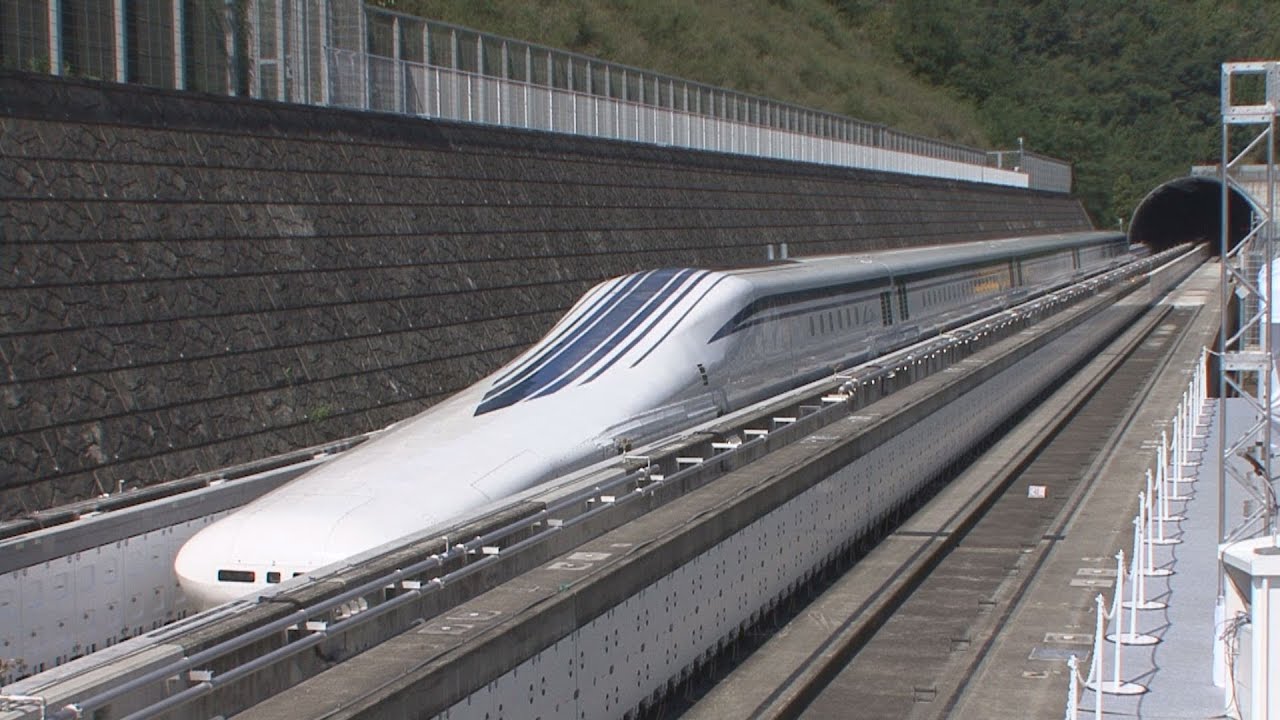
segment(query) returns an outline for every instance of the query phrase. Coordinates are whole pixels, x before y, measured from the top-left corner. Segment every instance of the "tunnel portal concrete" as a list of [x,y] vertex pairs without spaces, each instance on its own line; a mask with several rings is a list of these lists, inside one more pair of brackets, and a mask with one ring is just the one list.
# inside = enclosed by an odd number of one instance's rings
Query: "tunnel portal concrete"
[[[1221,182],[1215,177],[1191,176],[1169,181],[1152,190],[1137,207],[1131,220],[1129,235],[1132,242],[1144,244],[1157,252],[1184,242],[1208,243],[1212,255],[1218,255],[1219,249],[1222,197]],[[1232,246],[1239,242],[1250,230],[1252,203],[1247,196],[1233,188],[1229,190],[1230,220],[1229,238]]]

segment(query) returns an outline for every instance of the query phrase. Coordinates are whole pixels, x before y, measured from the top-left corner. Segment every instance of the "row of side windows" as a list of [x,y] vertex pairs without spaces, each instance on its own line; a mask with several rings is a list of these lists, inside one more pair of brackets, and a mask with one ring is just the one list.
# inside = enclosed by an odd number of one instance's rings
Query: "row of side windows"
[[[989,277],[969,277],[921,292],[923,307],[928,308],[973,296],[1003,290],[1012,280],[1002,272],[1016,273],[1020,277],[1022,268],[1028,266],[1039,267],[1048,264],[1074,264],[1073,251],[1027,260],[1017,261],[1018,269],[1014,268],[1012,260],[1007,267],[992,267],[986,271]],[[869,303],[852,308],[848,307],[809,316],[810,335],[814,336],[851,328],[861,324],[858,320],[860,311],[866,319],[873,312]],[[889,292],[880,293],[880,321],[885,326],[893,324],[891,297]],[[899,301],[904,304],[902,311],[905,316],[906,286],[899,285]]]
[[811,337],[833,332],[849,330],[875,321],[873,307],[869,302],[860,304],[809,315],[809,328]]
[[991,266],[980,269],[974,275],[927,290],[921,293],[924,307],[932,307],[939,304],[948,303],[964,298],[998,292],[1007,288],[1011,283],[1011,277],[1018,273],[1012,262],[1007,266]]
[[958,284],[952,283],[936,289],[926,290],[923,294],[924,305],[926,308],[935,306],[944,303],[949,303],[960,298],[963,295],[972,293],[973,292],[965,293],[965,289]]
[[[256,573],[252,571],[220,569],[217,573],[217,579],[221,582],[252,583],[256,581]],[[270,584],[276,584],[282,581],[282,573],[278,571],[270,571],[266,573],[266,582]],[[294,572],[290,577],[296,577],[302,575],[302,572]]]

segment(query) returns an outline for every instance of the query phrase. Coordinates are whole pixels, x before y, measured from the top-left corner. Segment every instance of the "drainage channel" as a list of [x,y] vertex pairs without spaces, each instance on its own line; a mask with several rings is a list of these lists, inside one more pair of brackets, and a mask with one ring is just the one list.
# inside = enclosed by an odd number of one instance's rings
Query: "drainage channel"
[[[973,491],[961,501],[942,497],[891,532],[884,542],[776,633],[779,638],[793,638],[791,646],[765,642],[758,653],[730,674],[685,714],[689,717],[712,717],[727,710],[744,717],[846,717],[853,707],[860,718],[947,717],[1011,611],[1029,587],[1123,431],[1129,425],[1152,377],[1163,367],[1196,313],[1157,307],[1070,382],[1076,389],[1071,399],[1054,398],[1053,421],[1036,430],[1020,428],[1022,449],[1003,459],[1000,474],[976,480]],[[844,606],[853,609],[845,619],[829,612],[841,599],[822,604],[833,593],[845,593]],[[804,660],[795,661],[796,641],[811,634]],[[790,653],[792,661],[773,662]]]

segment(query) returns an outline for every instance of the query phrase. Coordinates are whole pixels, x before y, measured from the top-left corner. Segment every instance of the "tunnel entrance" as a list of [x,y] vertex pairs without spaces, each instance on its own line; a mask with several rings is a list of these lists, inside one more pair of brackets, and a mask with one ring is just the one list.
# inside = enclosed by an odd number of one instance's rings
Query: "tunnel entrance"
[[[1208,243],[1211,255],[1218,256],[1221,218],[1221,183],[1216,177],[1192,176],[1170,181],[1152,190],[1137,207],[1131,221],[1129,235],[1131,242],[1145,244],[1155,253],[1185,242]],[[1230,219],[1229,238],[1232,247],[1249,232],[1252,219],[1252,205],[1247,197],[1233,188],[1229,191]]]

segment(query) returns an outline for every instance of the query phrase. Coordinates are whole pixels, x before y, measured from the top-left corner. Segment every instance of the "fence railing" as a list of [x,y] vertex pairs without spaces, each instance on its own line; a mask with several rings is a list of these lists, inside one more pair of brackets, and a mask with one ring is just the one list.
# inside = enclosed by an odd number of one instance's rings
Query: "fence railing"
[[[1014,169],[1002,169],[964,159],[952,159],[929,154],[888,129],[866,137],[865,145],[842,133],[831,136],[769,126],[745,119],[727,118],[693,112],[681,107],[668,107],[442,68],[420,63],[329,49],[330,67],[342,69],[329,77],[364,72],[369,80],[361,102],[348,104],[374,110],[681,147],[1023,187],[1027,186],[1027,175]],[[360,100],[360,93],[345,95],[350,100]]]
[[1072,167],[1064,162],[1018,150],[995,152],[901,132],[888,127],[695,82],[577,54],[374,7],[355,0],[7,0],[0,13],[0,67],[313,104],[330,105],[504,125],[752,155],[1070,192]]

